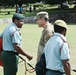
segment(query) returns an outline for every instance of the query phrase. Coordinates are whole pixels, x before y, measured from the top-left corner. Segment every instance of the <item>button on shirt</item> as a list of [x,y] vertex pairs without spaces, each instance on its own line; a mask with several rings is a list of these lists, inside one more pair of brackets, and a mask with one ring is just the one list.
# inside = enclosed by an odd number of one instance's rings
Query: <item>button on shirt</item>
[[17,44],[21,45],[22,38],[21,37],[20,29],[13,23],[11,24],[5,28],[3,32],[0,36],[1,37],[3,38],[3,50],[7,51],[11,51],[15,52],[15,50],[13,46],[13,43],[17,43]]
[[[68,48],[68,45],[67,42],[65,42],[61,39],[61,37],[66,41],[66,38],[62,34],[56,33],[54,35],[51,39],[49,39],[49,41],[46,44],[45,48],[44,48],[45,58],[46,58],[46,68],[51,70],[57,70],[61,72],[64,72],[64,67],[63,66],[62,60],[70,59],[70,55],[69,55],[69,48]],[[62,44],[63,44],[63,47],[61,48]],[[60,48],[61,48],[61,51],[60,51]],[[63,43],[64,43],[64,44]]]

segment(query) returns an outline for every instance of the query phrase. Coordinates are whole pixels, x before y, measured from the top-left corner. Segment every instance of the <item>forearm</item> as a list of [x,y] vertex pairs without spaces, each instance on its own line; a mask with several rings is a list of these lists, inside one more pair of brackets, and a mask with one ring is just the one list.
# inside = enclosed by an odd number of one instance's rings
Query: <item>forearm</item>
[[25,56],[30,60],[32,59],[32,56],[25,52],[20,46],[16,45],[14,45],[15,50],[20,54],[24,55]]
[[63,63],[64,67],[65,74],[67,75],[71,75],[71,67],[69,62],[65,62],[67,63]]

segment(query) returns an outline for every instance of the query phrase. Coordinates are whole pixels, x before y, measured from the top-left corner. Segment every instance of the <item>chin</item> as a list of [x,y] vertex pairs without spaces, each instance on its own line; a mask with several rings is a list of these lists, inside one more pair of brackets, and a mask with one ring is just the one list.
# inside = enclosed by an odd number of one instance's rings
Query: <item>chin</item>
[[19,27],[22,28],[22,25]]
[[66,36],[66,34],[63,35]]
[[23,26],[19,27],[22,28],[22,27]]

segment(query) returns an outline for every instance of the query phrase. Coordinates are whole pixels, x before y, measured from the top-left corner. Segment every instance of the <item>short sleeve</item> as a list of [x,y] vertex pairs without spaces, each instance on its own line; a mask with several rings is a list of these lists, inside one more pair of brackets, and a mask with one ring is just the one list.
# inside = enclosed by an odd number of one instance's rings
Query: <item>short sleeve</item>
[[21,42],[21,34],[17,31],[15,31],[12,35],[12,43],[16,43],[20,44]]
[[70,51],[68,45],[68,43],[64,43],[64,44],[61,50],[61,60],[63,60],[70,59]]

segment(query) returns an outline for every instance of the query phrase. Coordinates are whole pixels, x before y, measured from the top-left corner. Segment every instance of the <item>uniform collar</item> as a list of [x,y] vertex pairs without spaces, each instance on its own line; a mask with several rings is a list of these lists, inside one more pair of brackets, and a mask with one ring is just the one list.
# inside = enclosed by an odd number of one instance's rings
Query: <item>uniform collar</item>
[[54,33],[54,36],[58,36],[62,38],[66,41],[67,41],[65,37],[66,36],[61,35],[63,34],[58,33]]
[[12,24],[10,25],[15,26],[15,28],[19,31],[20,31],[20,27],[19,29],[16,24],[12,22]]
[[49,25],[50,27],[50,23],[48,22],[47,22],[45,27],[43,28],[46,29]]

